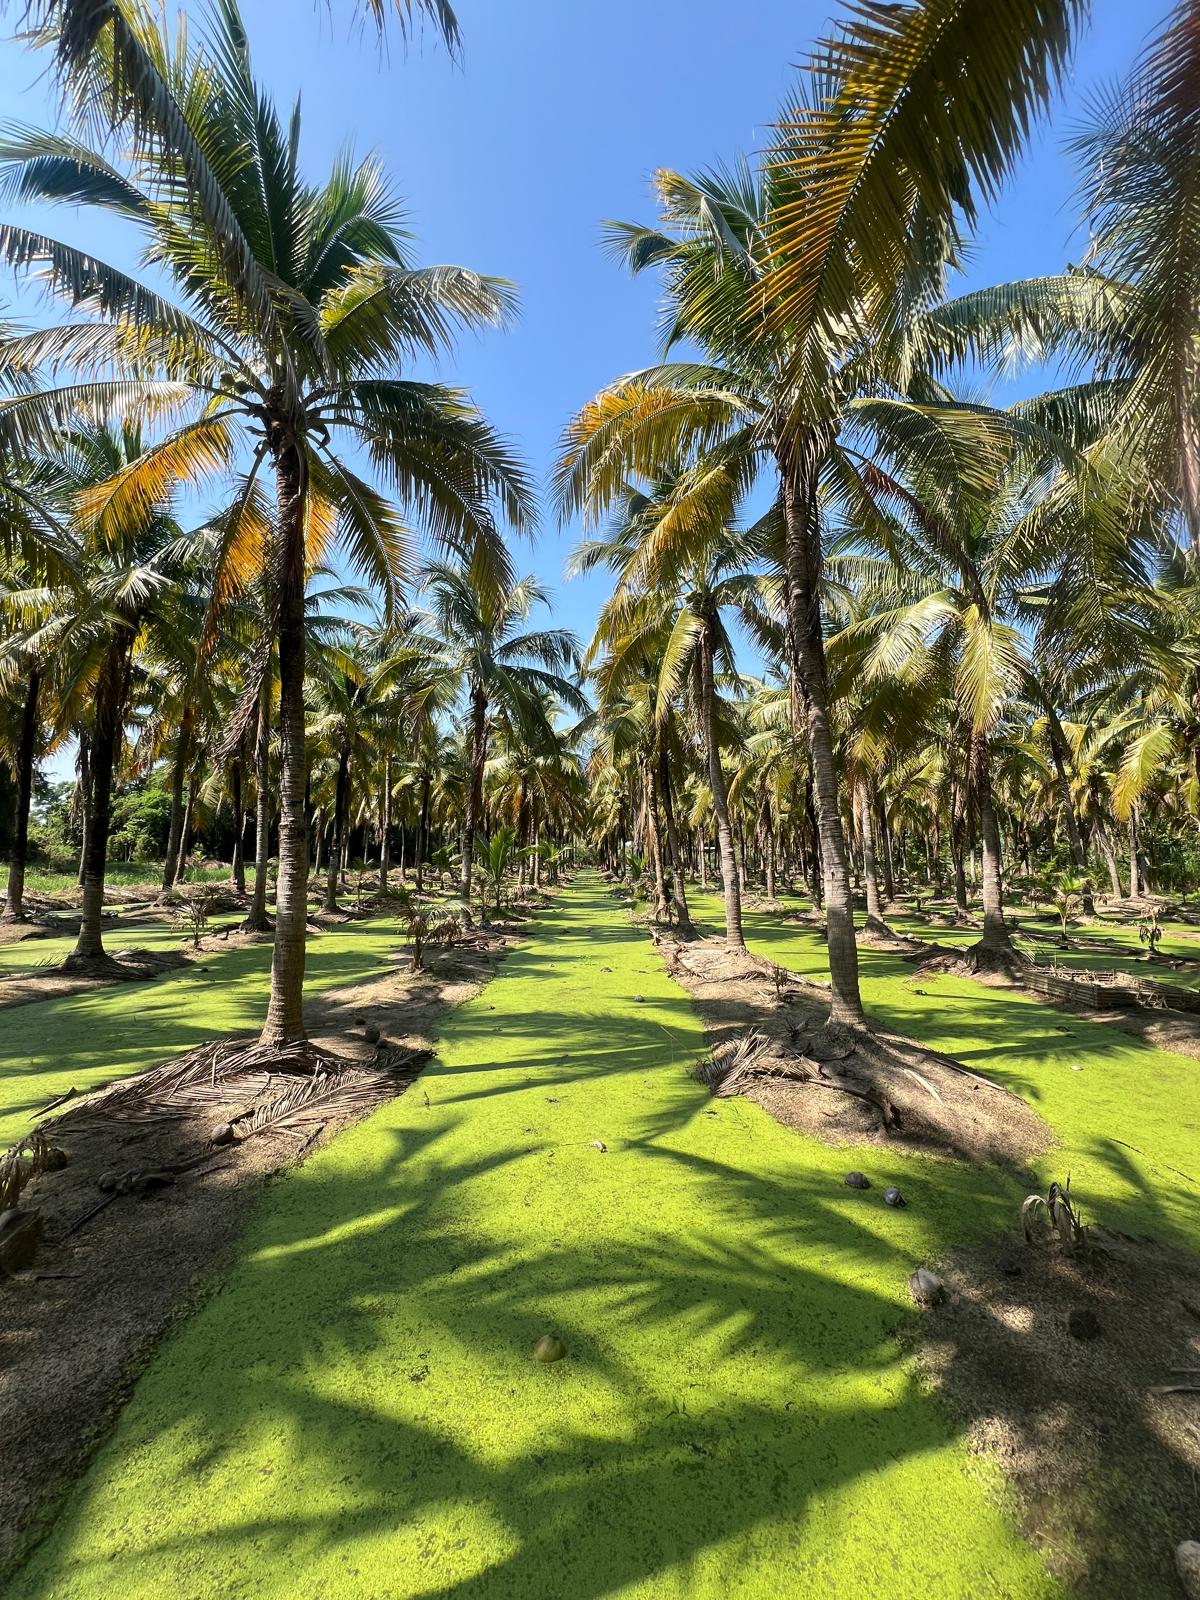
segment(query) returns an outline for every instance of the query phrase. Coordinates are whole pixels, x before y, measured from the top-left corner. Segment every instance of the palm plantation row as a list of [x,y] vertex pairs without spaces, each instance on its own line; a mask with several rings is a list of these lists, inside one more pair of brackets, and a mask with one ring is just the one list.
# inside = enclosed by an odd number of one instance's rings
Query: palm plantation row
[[[571,838],[619,870],[641,860],[658,914],[688,928],[688,878],[723,884],[727,938],[739,944],[741,888],[803,878],[827,921],[834,1020],[862,1021],[852,907],[859,881],[874,925],[898,882],[947,891],[965,913],[968,871],[982,889],[982,956],[1008,958],[1004,877],[1073,874],[1083,900],[1192,885],[1196,483],[1189,168],[1196,131],[1178,86],[1198,34],[1186,4],[1077,146],[1090,255],[1061,275],[946,298],[980,205],[992,197],[1052,92],[1080,18],[1075,4],[1014,5],[1009,26],[972,49],[969,5],[932,4],[848,19],[781,114],[776,150],[693,176],[659,172],[655,222],[608,224],[607,246],[631,270],[660,276],[665,360],[614,382],[566,424],[552,491],[559,512],[591,523],[573,565],[610,572],[613,590],[587,648],[534,615],[545,598],[513,552],[538,515],[531,471],[464,391],[410,370],[449,353],[457,331],[511,320],[513,286],[462,267],[417,267],[390,178],[372,158],[307,177],[298,107],[285,118],[256,85],[237,7],[223,0],[194,43],[125,4],[91,35],[69,5],[53,6],[68,115],[56,134],[10,128],[0,148],[5,194],[44,213],[45,226],[3,225],[0,246],[19,275],[37,274],[63,319],[5,336],[0,417],[6,545],[6,736],[15,800],[8,915],[19,916],[33,768],[55,745],[78,741],[83,910],[77,959],[97,958],[114,784],[161,761],[171,802],[163,885],[178,877],[196,821],[221,809],[236,821],[235,884],[255,860],[247,923],[275,931],[266,1042],[300,1038],[310,876],[323,867],[329,909],[353,841],[386,878],[396,846],[422,864],[451,853],[468,904],[477,838],[509,824],[520,852]],[[62,203],[113,214],[141,248],[145,274],[122,271],[54,237]],[[1003,410],[969,397],[980,368],[1051,359],[1057,387]]]

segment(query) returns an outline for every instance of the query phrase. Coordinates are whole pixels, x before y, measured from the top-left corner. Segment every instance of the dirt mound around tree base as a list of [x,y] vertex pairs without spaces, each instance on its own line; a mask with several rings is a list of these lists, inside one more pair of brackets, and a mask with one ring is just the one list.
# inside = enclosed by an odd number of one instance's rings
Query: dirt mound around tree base
[[820,988],[767,961],[712,940],[682,944],[662,935],[656,941],[672,976],[692,995],[712,1051],[696,1072],[718,1095],[742,1094],[755,1101],[778,1120],[829,1143],[903,1142],[973,1160],[1023,1165],[1054,1143],[1051,1131],[1032,1108],[1015,1095],[958,1062],[895,1034],[827,1026],[828,998]]
[[[920,1320],[911,1334],[922,1369],[961,1420],[974,1449],[997,1460],[1019,1493],[1026,1535],[1076,1600],[1179,1600],[1173,1553],[1179,1541],[1200,1535],[1200,1394],[1186,1392],[1200,1384],[1200,1259],[1156,1243],[1090,1229],[1085,1250],[1068,1254],[1048,1244],[1027,1246],[1019,1236],[958,1251],[937,1266],[947,1291],[945,1304]],[[1067,1329],[1070,1314],[1073,1327],[1099,1331],[1082,1339]]]

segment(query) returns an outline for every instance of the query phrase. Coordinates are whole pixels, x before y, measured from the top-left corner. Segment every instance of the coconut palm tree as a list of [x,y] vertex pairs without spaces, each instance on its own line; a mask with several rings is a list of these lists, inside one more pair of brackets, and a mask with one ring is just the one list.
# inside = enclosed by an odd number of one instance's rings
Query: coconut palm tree
[[[285,124],[252,76],[247,38],[234,0],[221,0],[201,51],[177,46],[165,28],[129,11],[130,26],[160,88],[121,131],[127,156],[86,143],[87,125],[120,101],[127,74],[113,51],[93,53],[81,86],[78,133],[17,133],[0,144],[0,166],[9,192],[24,200],[65,201],[114,213],[135,230],[178,296],[174,301],[109,265],[24,226],[0,227],[0,248],[17,268],[37,268],[85,317],[7,342],[0,361],[49,366],[86,362],[100,374],[0,405],[0,450],[17,451],[63,427],[73,407],[191,412],[159,444],[118,473],[96,506],[97,525],[108,536],[183,470],[225,469],[245,446],[251,454],[215,561],[217,606],[270,571],[265,637],[277,638],[280,734],[280,843],[271,995],[262,1040],[275,1044],[302,1038],[307,879],[304,730],[304,594],[307,569],[336,543],[393,607],[409,558],[409,532],[391,502],[333,449],[335,435],[364,450],[378,476],[446,548],[465,554],[497,586],[509,571],[495,508],[519,526],[528,522],[532,498],[521,466],[459,391],[401,376],[407,356],[444,350],[455,326],[502,322],[513,302],[508,285],[457,267],[414,268],[407,256],[398,201],[377,161],[340,160],[322,186],[301,175],[299,106]],[[274,517],[264,518],[258,479],[274,477]],[[200,182],[188,150],[213,153]]]
[[588,706],[571,674],[578,665],[578,642],[568,630],[523,630],[533,608],[549,603],[548,591],[532,575],[498,588],[488,580],[481,583],[474,566],[433,563],[424,574],[424,587],[446,659],[466,699],[469,766],[463,826],[460,899],[469,908],[473,873],[473,845],[483,819],[484,775],[488,756],[491,709],[500,704],[510,722],[546,723],[545,693],[581,715]]
[[[724,618],[732,610],[764,637],[771,633],[763,605],[763,581],[752,569],[757,547],[729,529],[739,486],[722,461],[705,460],[662,477],[645,491],[629,489],[611,538],[588,541],[577,548],[572,562],[582,572],[604,563],[618,574],[614,595],[602,610],[588,659],[605,652],[600,674],[601,709],[625,689],[631,673],[653,666],[656,720],[665,722],[678,695],[687,690],[701,733],[717,831],[725,907],[726,939],[735,948],[744,948],[739,873],[720,745],[717,682],[720,671],[737,681],[734,643]],[[680,516],[694,519],[686,545],[681,544],[674,525]],[[658,750],[651,754],[651,792],[657,790]]]

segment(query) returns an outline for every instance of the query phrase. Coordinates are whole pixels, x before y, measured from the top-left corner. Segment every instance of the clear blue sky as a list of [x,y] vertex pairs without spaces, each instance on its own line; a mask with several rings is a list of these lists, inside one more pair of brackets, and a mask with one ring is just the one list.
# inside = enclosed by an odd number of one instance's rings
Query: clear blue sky
[[[713,0],[610,0],[602,6],[562,0],[456,0],[466,47],[461,65],[451,64],[431,33],[406,51],[395,41],[386,57],[347,26],[351,0],[243,0],[257,74],[281,103],[303,93],[305,169],[320,175],[342,145],[379,150],[408,203],[422,261],[453,261],[510,277],[521,287],[522,315],[516,330],[466,342],[445,375],[466,382],[497,426],[517,441],[541,477],[569,414],[613,377],[655,359],[655,288],[652,280],[631,281],[596,248],[601,218],[651,218],[649,178],[656,166],[694,168],[722,156],[762,149],[794,70],[835,9],[831,0],[761,0],[739,6]],[[1061,147],[1093,88],[1121,74],[1162,15],[1128,0],[1093,0],[1094,19],[1079,49],[1062,103],[979,238],[970,278],[982,282],[1058,269],[1081,250],[1072,240],[1072,173]],[[588,636],[603,589],[604,577],[565,584],[561,568],[574,533],[557,531],[548,507],[537,546],[522,563],[554,587],[556,620]],[[0,43],[0,103],[6,117],[43,124],[53,112],[37,63],[15,42]],[[38,225],[83,243],[78,218],[43,216]],[[0,305],[26,313],[29,300],[0,280]]]

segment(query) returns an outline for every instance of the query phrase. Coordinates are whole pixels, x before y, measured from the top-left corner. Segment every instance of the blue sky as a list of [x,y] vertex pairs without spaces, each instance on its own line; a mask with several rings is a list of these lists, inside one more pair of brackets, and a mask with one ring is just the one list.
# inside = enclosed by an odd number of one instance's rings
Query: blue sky
[[[649,178],[658,165],[686,169],[768,145],[773,118],[800,62],[834,10],[831,0],[763,0],[735,6],[713,0],[610,0],[599,6],[564,0],[456,0],[466,48],[460,65],[451,63],[432,35],[381,55],[372,38],[349,28],[350,0],[242,0],[257,74],[280,103],[303,93],[304,167],[315,177],[342,146],[379,151],[409,207],[421,261],[453,261],[512,278],[520,286],[522,314],[515,330],[464,342],[444,375],[466,383],[497,426],[517,442],[543,479],[563,423],[599,386],[655,358],[656,285],[628,278],[597,249],[601,219],[652,217]],[[980,232],[969,277],[978,283],[1058,269],[1082,251],[1073,233],[1072,171],[1061,147],[1095,87],[1120,76],[1162,16],[1124,0],[1093,0],[1093,17],[1053,120],[1030,149],[1016,179]],[[561,569],[574,534],[557,530],[547,505],[538,544],[521,561],[555,589],[555,620],[587,637],[603,594],[604,576],[565,583]],[[42,124],[54,115],[38,62],[7,40],[0,47],[0,103],[7,118]],[[43,212],[38,225],[101,251],[108,241],[67,213],[51,221]],[[36,315],[27,298],[0,279],[0,309]]]

